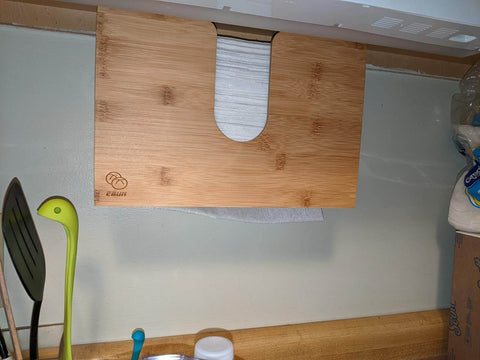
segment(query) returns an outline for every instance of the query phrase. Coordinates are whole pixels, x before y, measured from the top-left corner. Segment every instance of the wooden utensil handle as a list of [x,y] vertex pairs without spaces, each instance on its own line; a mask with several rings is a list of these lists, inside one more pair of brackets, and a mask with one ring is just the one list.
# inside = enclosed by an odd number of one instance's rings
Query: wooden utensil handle
[[8,324],[14,348],[15,356],[16,360],[23,360],[20,346],[17,333],[12,311],[5,280],[2,264],[0,262],[0,294],[4,307],[6,314]]

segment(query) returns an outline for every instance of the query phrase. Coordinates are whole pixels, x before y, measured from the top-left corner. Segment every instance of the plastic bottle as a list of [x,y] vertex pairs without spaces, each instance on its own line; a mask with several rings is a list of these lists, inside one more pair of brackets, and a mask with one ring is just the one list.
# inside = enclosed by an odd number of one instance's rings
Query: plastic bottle
[[234,350],[232,342],[228,339],[223,337],[217,336],[211,336],[200,339],[195,346],[195,358],[206,360],[234,360]]

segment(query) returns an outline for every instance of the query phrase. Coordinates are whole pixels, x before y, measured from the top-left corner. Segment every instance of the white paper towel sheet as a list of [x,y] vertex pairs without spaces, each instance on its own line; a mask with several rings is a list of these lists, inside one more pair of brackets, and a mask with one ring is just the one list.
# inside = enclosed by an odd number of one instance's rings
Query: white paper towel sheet
[[199,215],[204,215],[212,218],[239,221],[250,223],[290,223],[299,222],[322,221],[324,220],[322,209],[318,208],[171,208],[172,210],[176,210]]
[[[258,136],[264,128],[267,120],[270,67],[270,56],[271,44],[267,43],[224,37],[217,37],[217,44],[215,102],[215,116],[218,128],[229,138],[236,141],[249,141]],[[252,223],[280,223],[318,221],[324,220],[322,209],[315,208],[198,208],[169,208],[169,209],[207,216],[212,218],[241,221]]]

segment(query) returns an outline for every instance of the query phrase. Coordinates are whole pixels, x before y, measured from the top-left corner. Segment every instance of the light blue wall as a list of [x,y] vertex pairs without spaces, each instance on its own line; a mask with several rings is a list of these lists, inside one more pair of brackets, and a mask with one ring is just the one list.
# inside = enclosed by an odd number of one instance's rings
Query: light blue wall
[[[454,232],[446,221],[450,194],[457,173],[463,164],[450,139],[449,109],[450,97],[458,89],[455,81],[368,70],[366,78],[364,117],[357,205],[355,209],[325,209],[325,222],[275,225],[246,224],[213,219],[161,209],[97,208],[93,207],[94,67],[95,41],[94,37],[0,26],[0,200],[11,178],[17,176],[21,180],[32,211],[49,195],[63,195],[72,200],[79,212],[80,232],[74,300],[73,331],[74,343],[128,339],[133,328],[144,327],[148,337],[194,332],[211,327],[233,329],[444,308],[449,304]],[[63,320],[63,280],[66,242],[63,230],[57,223],[35,216],[38,231],[43,243],[47,264],[47,279],[41,323],[57,323]],[[31,303],[18,280],[7,255],[5,269],[17,325],[28,325]],[[57,345],[60,331],[47,328],[41,331],[40,346]]]

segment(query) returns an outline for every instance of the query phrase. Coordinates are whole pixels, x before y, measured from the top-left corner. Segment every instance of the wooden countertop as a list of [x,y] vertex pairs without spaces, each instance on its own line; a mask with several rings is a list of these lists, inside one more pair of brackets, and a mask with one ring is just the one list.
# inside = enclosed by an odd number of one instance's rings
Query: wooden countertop
[[[227,337],[235,344],[235,360],[271,360],[320,359],[337,360],[341,359],[362,360],[386,359],[393,360],[405,359],[414,360],[434,360],[447,359],[448,317],[448,309],[352,319],[237,330],[228,331],[212,329],[195,334],[146,339],[141,355],[143,357],[162,354],[177,353],[193,355],[194,345],[200,338],[214,334]],[[133,346],[133,342],[129,340],[116,342],[79,345],[72,347],[75,360],[112,359],[130,359]],[[58,348],[40,349],[40,359],[51,359],[57,356]]]

